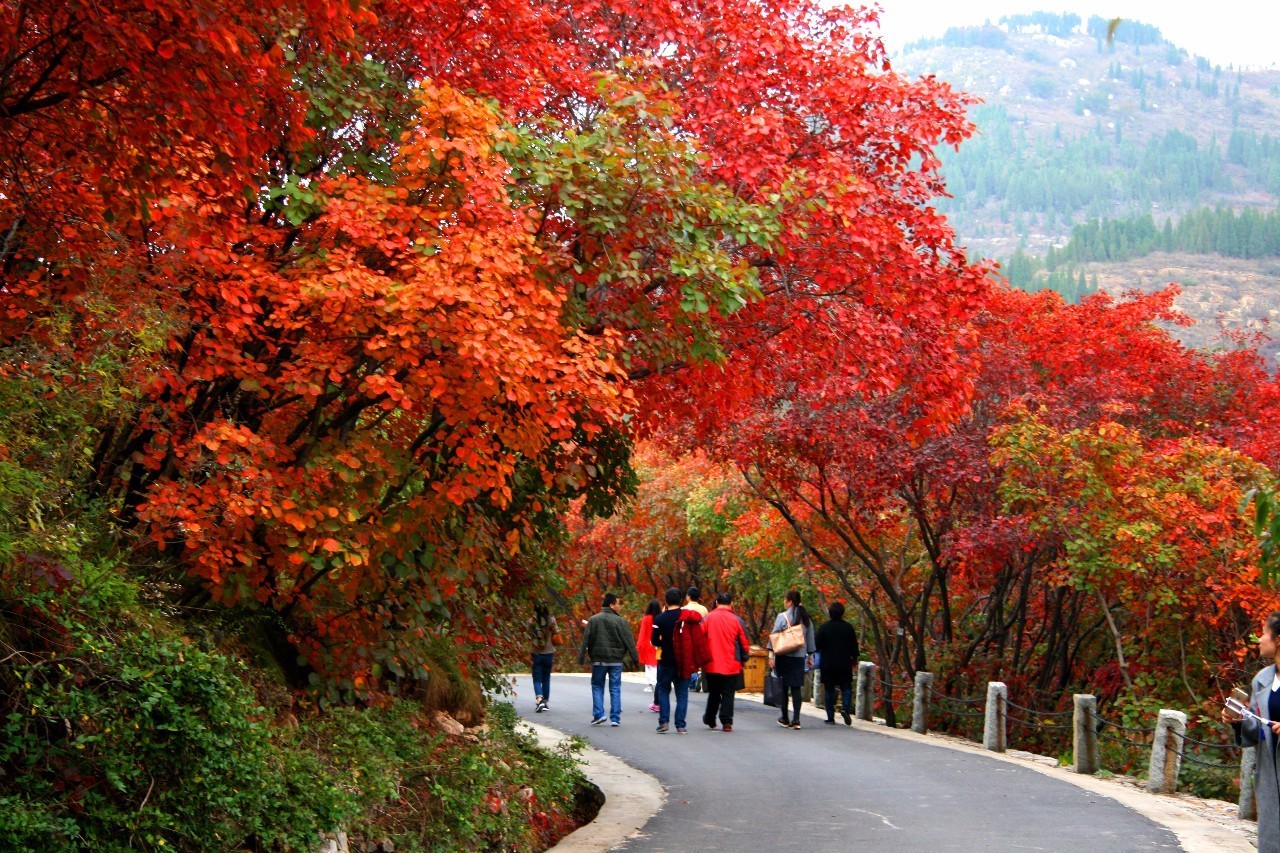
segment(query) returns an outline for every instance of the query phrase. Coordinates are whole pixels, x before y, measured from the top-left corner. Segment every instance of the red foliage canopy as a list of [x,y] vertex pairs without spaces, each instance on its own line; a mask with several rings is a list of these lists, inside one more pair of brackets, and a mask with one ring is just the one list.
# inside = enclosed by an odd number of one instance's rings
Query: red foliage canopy
[[565,500],[582,494],[604,510],[626,489],[626,447],[637,426],[662,423],[703,439],[784,399],[811,408],[850,392],[870,396],[910,385],[931,402],[911,409],[906,434],[921,438],[962,414],[972,391],[971,323],[989,295],[985,269],[969,265],[929,200],[942,189],[932,148],[963,139],[965,99],[934,79],[908,80],[890,70],[869,13],[798,0],[777,3],[529,2],[207,4],[198,0],[151,0],[107,8],[35,2],[7,5],[0,85],[0,342],[4,371],[67,371],[102,400],[90,492],[112,500],[122,526],[144,525],[217,600],[275,608],[309,662],[352,683],[416,663],[403,647],[424,632],[471,632],[522,547],[549,529]]

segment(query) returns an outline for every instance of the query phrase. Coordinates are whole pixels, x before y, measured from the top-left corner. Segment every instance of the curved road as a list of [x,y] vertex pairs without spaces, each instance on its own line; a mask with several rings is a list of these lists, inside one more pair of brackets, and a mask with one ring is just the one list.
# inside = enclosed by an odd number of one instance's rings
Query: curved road
[[553,677],[549,712],[534,715],[529,676],[516,677],[516,709],[529,720],[581,736],[597,747],[658,778],[668,791],[667,805],[645,826],[644,834],[618,849],[637,851],[798,851],[851,850],[859,853],[944,850],[1145,851],[1181,849],[1173,833],[1112,800],[1009,763],[836,725],[824,726],[819,718],[803,717],[801,731],[785,730],[776,724],[777,712],[750,699],[737,702],[733,733],[711,730],[701,723],[706,694],[690,694],[688,735],[656,734],[656,717],[640,684],[623,682],[623,725],[592,727],[589,679],[570,675]]

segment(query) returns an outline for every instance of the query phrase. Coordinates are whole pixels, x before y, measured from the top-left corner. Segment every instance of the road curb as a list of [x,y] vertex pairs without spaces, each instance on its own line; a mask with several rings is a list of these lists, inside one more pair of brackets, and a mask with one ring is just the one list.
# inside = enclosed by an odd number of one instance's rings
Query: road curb
[[[595,747],[588,746],[579,754],[584,775],[605,794],[605,803],[594,820],[565,837],[551,849],[560,853],[594,853],[612,849],[641,834],[644,827],[666,802],[666,791],[656,778]],[[552,728],[522,720],[522,724],[529,727],[543,748],[552,749],[572,736]]]

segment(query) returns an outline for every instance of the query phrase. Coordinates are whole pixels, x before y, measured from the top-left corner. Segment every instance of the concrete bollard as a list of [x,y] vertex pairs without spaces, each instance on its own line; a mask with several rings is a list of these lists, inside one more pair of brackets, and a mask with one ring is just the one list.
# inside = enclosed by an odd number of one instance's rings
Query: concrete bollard
[[1097,702],[1095,696],[1087,694],[1075,694],[1073,698],[1074,702],[1073,766],[1076,773],[1083,774],[1096,774],[1100,768],[1100,749],[1096,724],[1097,716]]
[[321,836],[321,843],[317,853],[349,853],[350,848],[348,838],[345,832],[340,831],[333,833],[327,833]]
[[1162,709],[1159,713],[1155,732],[1153,738],[1147,787],[1150,793],[1175,793],[1186,729],[1186,716],[1184,712]]
[[1240,774],[1240,791],[1238,809],[1238,817],[1245,820],[1257,821],[1257,808],[1255,792],[1255,774],[1257,751],[1257,747],[1246,747],[1241,749]]
[[912,721],[911,727],[914,732],[925,734],[928,730],[927,719],[928,701],[934,674],[926,671],[918,671],[915,676],[914,687]]
[[861,661],[858,666],[855,706],[855,715],[858,720],[871,721],[875,697],[875,686],[873,678],[876,666],[873,662]]
[[808,672],[805,681],[805,691],[809,694],[806,696],[801,696],[803,700],[810,701],[817,706],[822,707],[824,704],[821,682],[821,670],[816,667]]
[[986,702],[984,732],[983,737],[983,748],[989,751],[1004,752],[1006,748],[1006,718],[1007,686],[1001,682],[989,682]]

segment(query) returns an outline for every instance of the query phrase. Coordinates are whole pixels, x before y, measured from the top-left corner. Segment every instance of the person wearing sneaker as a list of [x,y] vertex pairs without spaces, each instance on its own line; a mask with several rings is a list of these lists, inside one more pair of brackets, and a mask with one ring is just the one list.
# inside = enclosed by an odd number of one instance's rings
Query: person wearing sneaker
[[652,642],[652,631],[653,619],[662,612],[662,606],[656,598],[650,600],[644,616],[641,621],[636,641],[640,665],[644,666],[646,686],[646,690],[651,700],[650,711],[658,712],[656,688],[657,664],[657,654]]
[[534,607],[534,615],[528,625],[532,648],[531,674],[535,692],[535,712],[540,713],[549,709],[550,678],[554,664],[557,636],[557,625],[546,604],[538,603]]
[[681,609],[682,591],[673,587],[665,593],[667,608],[654,619],[652,641],[658,652],[658,675],[659,733],[667,732],[671,714],[670,695],[673,687],[676,695],[674,719],[677,734],[687,733],[686,718],[690,677],[708,661],[705,635],[701,624],[702,616],[697,611]]
[[742,671],[750,646],[749,639],[742,621],[732,608],[733,595],[723,591],[715,596],[716,607],[703,619],[710,659],[705,668],[705,675],[708,697],[706,708],[702,720],[711,730],[716,728],[717,714],[725,732],[731,732],[734,715],[735,693],[745,686]]
[[[783,692],[779,725],[794,729],[800,729],[800,713],[803,682],[807,662],[815,650],[814,631],[811,618],[801,603],[800,593],[794,589],[787,592],[785,598],[788,607],[776,617],[772,633],[778,633],[795,624],[803,624],[805,643],[793,651],[774,655],[774,671],[782,682]],[[791,697],[792,713],[788,717],[787,698]]]
[[[584,663],[589,657],[592,663],[591,685],[593,709],[592,725],[600,725],[608,721],[616,727],[621,721],[621,676],[624,663],[636,661],[638,656],[629,625],[619,613],[621,604],[617,595],[611,592],[604,594],[601,611],[588,620],[578,657],[579,663]],[[607,720],[604,709],[604,689],[606,678],[609,682],[610,710]]]
[[845,725],[852,725],[851,709],[852,705],[852,680],[854,667],[859,658],[859,648],[855,628],[844,620],[845,608],[841,602],[834,602],[828,607],[829,620],[817,630],[815,640],[815,646],[820,658],[819,665],[824,692],[824,701],[827,725],[835,725],[834,713],[836,689],[840,689],[842,705],[842,717]]

